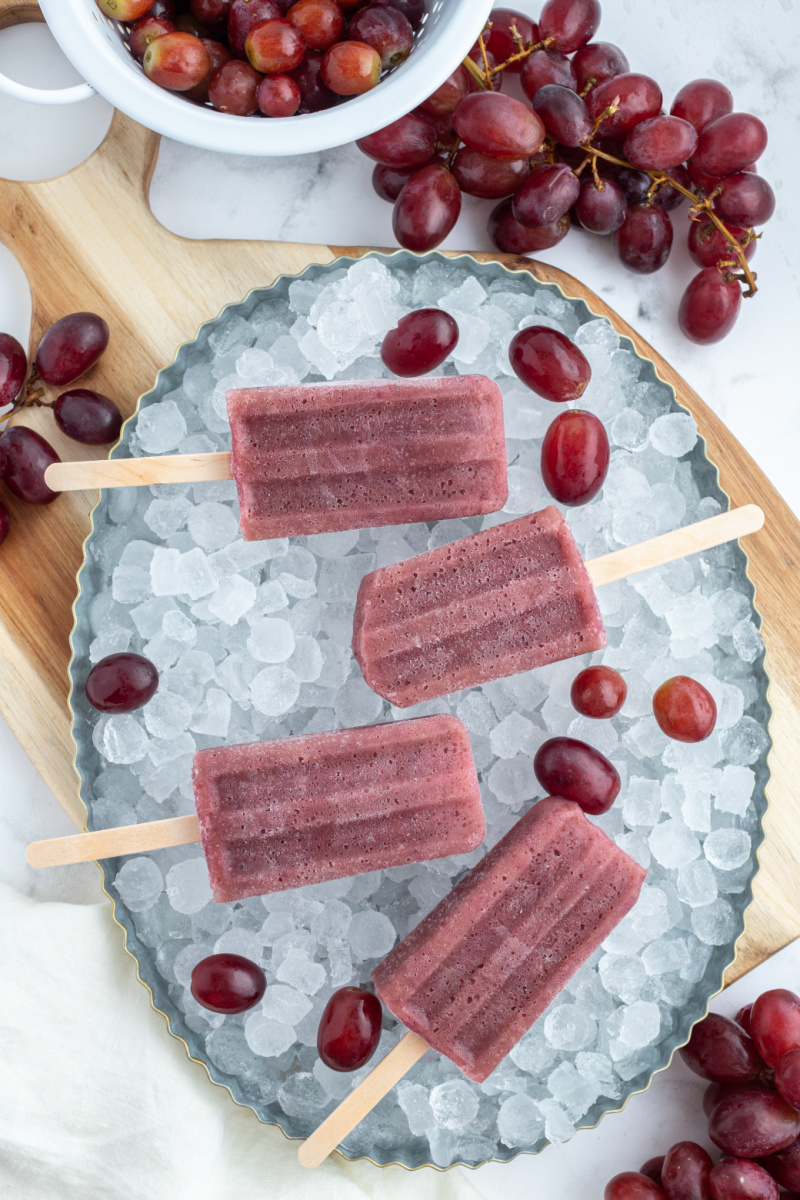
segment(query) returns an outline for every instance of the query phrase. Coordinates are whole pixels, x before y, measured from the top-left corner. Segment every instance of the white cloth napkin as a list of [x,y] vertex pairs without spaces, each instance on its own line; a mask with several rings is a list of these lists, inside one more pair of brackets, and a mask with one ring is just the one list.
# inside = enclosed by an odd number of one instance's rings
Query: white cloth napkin
[[365,1196],[391,1200],[475,1200],[478,1194],[458,1169],[443,1174],[428,1168],[412,1173],[397,1167],[377,1168],[368,1162],[349,1162],[336,1155],[314,1173],[301,1168],[296,1161],[297,1142],[264,1125],[208,1080],[202,1067],[189,1060],[182,1045],[168,1034],[162,1017],[151,1008],[147,991],[137,982],[134,961],[124,952],[121,931],[113,922],[107,904],[36,903],[6,885],[0,885],[0,1195],[6,1200],[129,1200],[140,1197],[155,1200],[296,1200],[359,1200]]

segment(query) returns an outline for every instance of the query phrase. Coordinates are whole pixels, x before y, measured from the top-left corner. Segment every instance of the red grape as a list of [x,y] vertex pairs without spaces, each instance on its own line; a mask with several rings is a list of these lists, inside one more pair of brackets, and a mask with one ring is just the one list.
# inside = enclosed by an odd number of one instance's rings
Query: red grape
[[177,30],[158,37],[147,46],[143,59],[144,74],[153,82],[165,89],[179,92],[188,91],[202,81],[210,70],[211,60],[203,42],[189,33]]
[[258,107],[265,116],[277,118],[291,116],[296,113],[301,103],[302,95],[299,87],[295,81],[286,74],[278,74],[262,78],[257,87],[256,96]]
[[775,1154],[762,1158],[762,1164],[781,1186],[800,1192],[800,1136],[785,1149]]
[[142,62],[147,46],[156,38],[173,31],[177,28],[171,20],[146,15],[134,24],[130,34],[129,45],[132,55],[137,61]]
[[629,63],[624,53],[614,44],[602,42],[588,43],[577,52],[572,60],[572,65],[577,81],[577,90],[581,93],[587,92],[597,85],[618,75],[629,72]]
[[661,1176],[661,1184],[669,1200],[709,1200],[709,1180],[712,1164],[712,1159],[705,1149],[696,1143],[689,1141],[683,1141],[673,1145],[665,1156]]
[[262,76],[249,64],[238,59],[230,59],[217,68],[211,77],[208,92],[210,102],[216,110],[240,116],[252,115],[258,110],[257,91]]
[[781,1056],[775,1064],[774,1073],[775,1086],[780,1095],[794,1108],[800,1110],[800,1049],[795,1049],[787,1052]]
[[108,344],[109,332],[106,322],[97,315],[86,312],[79,312],[60,318],[48,330],[40,341],[35,360],[35,364],[40,376],[45,382],[55,386],[70,384],[90,369],[98,360]]
[[96,0],[99,8],[105,15],[119,22],[134,22],[143,16],[148,10],[150,6],[149,0]]
[[258,965],[245,957],[231,953],[218,953],[201,960],[193,969],[191,975],[191,993],[200,1005],[212,1011],[227,1014],[241,1013],[251,1008],[261,1000],[267,987],[266,975]]
[[714,120],[731,112],[733,108],[733,96],[729,89],[719,81],[703,78],[687,83],[678,91],[670,111],[671,115],[679,117],[691,123],[698,133]]
[[[633,205],[640,205],[645,202],[652,180],[650,176],[642,172],[627,168],[620,168],[616,174],[616,181],[626,197],[627,203]],[[601,166],[602,160],[600,160],[597,167]]]
[[619,672],[605,665],[585,667],[575,678],[571,687],[570,696],[572,704],[580,714],[593,719],[603,719],[615,716],[621,710],[627,695],[627,685]]
[[608,439],[603,423],[593,414],[577,409],[561,413],[551,424],[545,434],[541,452],[541,466],[543,481],[550,494],[561,503],[571,506],[581,505],[594,498],[604,483],[608,470],[610,454]]
[[563,163],[547,163],[535,167],[515,193],[512,202],[512,210],[515,217],[521,224],[533,227],[541,227],[552,223],[568,212],[580,194],[580,181],[573,171]]
[[176,30],[180,32],[185,33],[201,41],[211,38],[214,31],[207,26],[195,19],[188,11],[176,16],[175,20]]
[[[757,1078],[763,1064],[753,1042],[736,1023],[718,1014],[711,1013],[694,1025],[690,1039],[680,1051],[682,1057],[691,1070],[702,1077],[719,1083],[742,1083]],[[678,680],[687,678],[678,676]]]
[[[395,8],[402,13],[414,29],[417,29],[421,22],[425,12],[425,0],[371,0],[372,3],[382,6]],[[347,0],[343,7],[351,8],[359,6],[363,0]]]
[[460,101],[468,95],[470,90],[468,73],[463,65],[459,65],[453,73],[419,106],[422,111],[436,117],[447,116],[453,112]]
[[157,17],[163,17],[170,20],[174,20],[176,15],[175,0],[154,0],[146,15]]
[[507,196],[516,190],[529,174],[530,167],[527,159],[505,161],[490,157],[467,147],[462,147],[456,155],[452,165],[452,171],[462,191],[478,197],[495,199]]
[[527,254],[553,247],[565,237],[570,227],[570,216],[566,214],[550,225],[539,228],[529,228],[520,224],[513,216],[511,199],[507,198],[494,208],[488,220],[488,233],[497,248],[503,252],[511,254]]
[[452,173],[440,164],[430,164],[424,167],[405,184],[398,197],[393,213],[393,229],[398,242],[407,249],[422,253],[435,248],[452,230],[459,216],[461,207],[461,192]]
[[10,334],[0,333],[0,409],[15,401],[21,390],[26,378],[28,367],[27,356],[20,342]]
[[665,1194],[661,1187],[653,1180],[641,1173],[629,1171],[614,1176],[606,1185],[604,1192],[604,1200],[666,1200]]
[[[688,173],[690,178],[696,189],[702,190],[707,197],[722,182],[724,177],[712,176],[701,171],[692,159],[687,164]],[[758,169],[756,164],[750,164],[742,170],[753,173],[758,173]]]
[[561,85],[549,84],[539,89],[533,100],[533,108],[544,124],[546,132],[560,144],[570,147],[577,147],[592,135],[593,124],[584,101],[572,90]]
[[620,777],[612,763],[595,748],[582,741],[568,737],[554,737],[544,742],[535,754],[533,767],[536,779],[547,794],[575,802],[586,814],[597,815],[606,812],[612,805],[620,790]]
[[361,151],[369,157],[388,166],[399,167],[421,166],[428,163],[434,154],[435,144],[435,134],[430,125],[420,116],[410,113],[389,125],[357,141],[357,145]]
[[[736,254],[733,247],[716,225],[708,221],[692,221],[689,226],[688,245],[690,255],[697,265],[703,267],[715,267],[719,261],[736,261]],[[747,233],[747,229],[731,225],[727,229],[740,242]],[[757,241],[751,240],[744,248],[745,257],[750,260],[755,252]]]
[[215,29],[219,26],[225,27],[230,10],[232,0],[190,0],[190,12],[195,19],[210,28]]
[[639,122],[627,136],[624,143],[624,157],[636,168],[644,170],[661,170],[681,164],[691,157],[697,144],[697,132],[690,123],[674,116],[658,116]]
[[750,1016],[752,1035],[759,1052],[768,1066],[773,1067],[782,1056],[792,1050],[800,1049],[800,997],[787,989],[773,989],[762,994],[753,1004]]
[[407,58],[413,46],[414,31],[407,19],[395,8],[369,4],[357,12],[351,21],[348,33],[349,38],[374,47],[379,53],[383,70],[391,69]]
[[764,224],[772,217],[776,204],[775,194],[771,186],[764,178],[750,172],[741,172],[723,179],[720,185],[721,193],[714,200],[715,211],[725,221],[737,225],[747,227]]
[[[658,187],[654,195],[654,203],[666,211],[671,211],[685,202],[687,198],[675,187],[669,184]],[[680,164],[667,170],[663,173],[676,181],[686,188],[691,188],[691,180],[687,169],[684,165]]]
[[[519,48],[514,39],[511,29],[512,23],[526,46],[536,43],[539,39],[538,27],[529,17],[513,9],[497,8],[491,11],[491,28],[488,34],[484,34],[484,43],[492,56],[498,62],[504,62],[519,52]],[[516,73],[522,72],[524,60],[519,60],[505,69],[509,72]]]
[[709,1119],[709,1137],[725,1153],[736,1157],[753,1158],[768,1156],[786,1148],[797,1138],[800,1131],[800,1115],[774,1092],[752,1091],[729,1096],[714,1108]]
[[529,326],[517,333],[509,345],[509,360],[514,371],[523,382],[540,396],[555,402],[565,402],[578,399],[583,393],[591,378],[591,367],[580,349],[561,332],[544,326]]
[[11,522],[10,515],[4,504],[0,503],[0,545],[4,542],[10,533],[11,527]]
[[308,51],[302,63],[287,75],[298,85],[301,93],[301,103],[298,111],[302,113],[321,111],[338,103],[339,98],[324,85],[321,76],[322,56],[319,52]]
[[565,55],[557,51],[540,49],[533,52],[524,62],[521,75],[521,85],[528,98],[532,100],[541,87],[551,84],[563,86],[577,92],[577,81],[572,63]]
[[183,93],[186,97],[204,105],[209,99],[210,85],[216,71],[226,62],[230,61],[231,57],[229,50],[222,43],[209,39],[203,39],[203,44],[208,52],[211,65],[208,74],[193,88]]
[[305,39],[300,29],[290,21],[284,18],[272,18],[260,23],[250,30],[245,40],[245,50],[251,66],[257,71],[263,74],[284,73],[297,67],[305,56],[306,46]]
[[466,97],[458,104],[453,116],[454,129],[463,142],[472,148],[495,158],[513,160],[532,155],[538,150],[544,139],[544,127],[538,116],[519,100],[499,93],[479,92]]
[[640,1169],[640,1173],[646,1176],[660,1185],[661,1181],[661,1171],[663,1166],[665,1155],[654,1157],[646,1161]]
[[273,0],[233,0],[227,23],[227,34],[230,51],[236,57],[242,59],[246,58],[245,43],[247,34],[257,25],[266,20],[282,17],[281,7]]
[[733,1083],[710,1083],[704,1090],[702,1105],[705,1115],[709,1116],[718,1103],[732,1095],[754,1090],[767,1091],[772,1090],[760,1077],[749,1081]]
[[381,357],[384,363],[394,374],[405,377],[420,376],[433,370],[441,364],[453,350],[458,341],[459,334],[458,325],[452,316],[440,309],[427,308],[412,312],[401,318],[397,326],[385,335],[381,348]]
[[85,691],[89,703],[98,710],[107,713],[125,713],[133,711],[145,705],[156,693],[159,681],[158,669],[150,660],[139,654],[125,652],[110,655],[99,661],[91,670],[86,680]]
[[3,479],[11,491],[21,499],[32,504],[41,505],[50,503],[56,499],[59,493],[52,491],[44,481],[44,475],[47,467],[61,460],[49,443],[33,430],[23,426],[14,426],[4,430],[0,437],[0,446],[5,456]]
[[752,1036],[751,1031],[751,1014],[753,1005],[752,1002],[750,1004],[743,1006],[736,1014],[734,1021],[741,1026],[749,1036]]
[[324,84],[336,94],[345,96],[361,94],[370,90],[379,83],[381,72],[381,56],[374,47],[358,41],[343,41],[333,45],[325,54],[322,61],[321,75]]
[[598,126],[598,132],[603,136],[618,136],[627,133],[642,121],[657,116],[661,110],[662,94],[659,85],[650,77],[637,73],[627,72],[609,79],[592,89],[586,97],[587,108],[593,121],[597,120],[601,113],[611,106],[613,102],[619,101],[617,111],[603,119]]
[[678,320],[681,330],[688,339],[700,345],[717,342],[728,334],[736,322],[742,298],[741,288],[737,280],[725,278],[716,267],[710,267],[699,272],[687,287],[682,297],[678,312]]
[[66,435],[76,441],[86,444],[107,444],[118,440],[122,424],[122,417],[116,405],[107,396],[85,389],[74,389],[60,395],[53,406],[55,421]]
[[565,54],[570,54],[587,44],[591,39],[599,26],[601,10],[598,0],[546,0],[538,22],[539,36],[541,40],[551,39],[555,48]]
[[615,234],[615,247],[620,260],[630,269],[643,274],[648,274],[660,269],[669,257],[673,239],[673,227],[668,214],[658,206],[629,204],[624,221]]
[[372,182],[373,188],[379,197],[393,203],[397,198],[404,185],[421,168],[417,166],[399,168],[391,167],[377,162],[372,174]]
[[297,26],[303,34],[308,48],[317,51],[325,51],[342,37],[345,25],[344,14],[336,0],[298,0],[287,10],[286,18]]
[[709,1181],[711,1200],[779,1200],[779,1189],[777,1184],[762,1166],[748,1160],[739,1158],[725,1158],[715,1165],[710,1172]]
[[624,222],[627,209],[627,202],[624,192],[618,184],[610,180],[602,180],[599,189],[593,179],[587,179],[581,186],[581,191],[576,204],[576,214],[582,226],[590,232],[605,235],[615,232]]
[[343,1072],[357,1070],[371,1058],[379,1042],[382,1020],[382,1008],[379,1000],[374,994],[354,987],[344,987],[333,993],[324,1010],[320,1021],[317,1042],[318,1051],[323,1063],[331,1069]]
[[[678,741],[692,743],[704,740],[709,737],[715,726],[717,714],[716,704],[709,691],[701,684],[688,676],[678,675],[667,680],[656,689],[653,698],[653,710],[658,725],[667,736]],[[733,1022],[726,1022],[734,1032],[740,1032]],[[729,1078],[724,1076],[708,1076],[722,1080]]]
[[700,135],[693,159],[698,169],[709,175],[720,177],[740,172],[759,159],[767,145],[768,137],[766,127],[757,117],[747,113],[730,112],[709,123]]

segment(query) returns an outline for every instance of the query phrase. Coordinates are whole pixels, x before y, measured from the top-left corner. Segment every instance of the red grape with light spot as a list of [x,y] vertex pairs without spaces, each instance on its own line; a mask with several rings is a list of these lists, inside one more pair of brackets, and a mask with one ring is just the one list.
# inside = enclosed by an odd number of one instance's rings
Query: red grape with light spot
[[583,228],[600,235],[609,235],[619,229],[624,222],[627,210],[627,201],[624,193],[618,184],[610,180],[602,180],[599,189],[593,179],[587,179],[581,186],[581,191],[576,204],[576,214]]
[[60,318],[48,330],[40,341],[35,360],[35,365],[42,380],[54,386],[63,386],[71,383],[84,374],[96,363],[106,348],[109,340],[109,329],[105,321],[94,313],[80,312]]
[[319,1025],[317,1041],[318,1052],[324,1064],[333,1070],[343,1072],[356,1070],[363,1066],[373,1055],[379,1042],[382,1022],[382,1006],[375,994],[353,987],[345,987],[333,993],[324,1010]]
[[800,1115],[774,1092],[752,1091],[730,1096],[719,1103],[712,1112],[709,1121],[709,1135],[714,1144],[725,1153],[736,1157],[757,1158],[769,1156],[789,1146],[800,1135]]
[[300,88],[294,80],[284,73],[262,78],[258,85],[256,92],[256,98],[258,107],[265,116],[276,118],[287,117],[295,114],[300,106],[302,99]]
[[457,343],[459,335],[458,325],[454,318],[443,310],[428,308],[414,311],[401,318],[397,326],[385,335],[381,348],[381,357],[384,363],[394,374],[404,377],[416,377],[432,371],[446,359]]
[[96,0],[97,5],[105,15],[117,21],[127,23],[136,21],[146,14],[150,7],[151,0]]
[[454,129],[463,142],[475,150],[500,159],[513,160],[532,155],[538,150],[544,140],[545,132],[542,122],[526,105],[512,97],[500,93],[480,92],[465,97],[455,109],[453,120]]
[[114,402],[102,394],[86,389],[74,389],[60,395],[53,406],[54,417],[58,425],[67,436],[80,443],[97,445],[110,444],[118,439],[122,424],[122,417]]
[[[718,1014],[710,1013],[694,1026],[690,1039],[680,1051],[682,1057],[692,1071],[704,1078],[720,1083],[740,1083],[755,1079],[763,1067],[763,1063],[751,1038],[734,1022]],[[676,681],[687,678],[676,676]]]
[[535,167],[515,193],[512,202],[512,210],[515,217],[521,224],[533,227],[539,227],[550,224],[568,212],[580,194],[580,181],[573,171],[563,163],[547,163]]
[[212,75],[208,93],[211,104],[217,111],[230,113],[241,116],[253,115],[258,109],[257,90],[261,81],[261,76],[250,64],[237,59],[230,59],[222,64]]
[[575,678],[571,686],[570,697],[574,708],[581,714],[592,719],[606,719],[614,716],[621,710],[627,695],[627,686],[621,674],[612,668],[604,665],[596,665],[583,669]]
[[286,19],[295,24],[301,31],[309,48],[316,51],[324,51],[341,39],[344,32],[345,20],[342,10],[336,0],[298,0],[286,11]]
[[742,171],[760,158],[766,148],[768,137],[766,128],[760,119],[748,113],[730,112],[707,124],[700,135],[693,159],[698,169],[711,176],[724,177]]
[[600,136],[616,137],[627,133],[642,121],[659,115],[662,103],[662,91],[654,79],[638,73],[628,72],[609,79],[591,90],[586,97],[588,111],[594,122],[615,100],[619,102],[617,111],[603,118],[598,127]]
[[772,989],[762,994],[753,1004],[750,1017],[752,1035],[759,1052],[768,1066],[773,1067],[782,1056],[792,1050],[800,1049],[800,997],[787,989]]
[[180,92],[188,91],[202,81],[210,70],[211,62],[208,52],[200,38],[179,30],[164,34],[148,44],[143,57],[143,70],[148,79],[165,89]]
[[190,12],[195,19],[217,33],[226,25],[231,6],[232,0],[190,0]]
[[495,246],[504,253],[517,254],[527,254],[550,248],[558,244],[568,233],[570,226],[570,215],[566,214],[550,225],[539,228],[531,228],[521,225],[513,216],[511,197],[497,205],[490,215],[488,222],[488,233]]
[[737,319],[742,299],[742,290],[737,280],[725,277],[716,267],[709,267],[699,272],[686,288],[680,303],[678,313],[678,322],[682,332],[689,340],[702,345],[714,343],[725,337],[732,329]]
[[732,1083],[710,1083],[704,1092],[702,1104],[705,1115],[709,1116],[715,1107],[724,1099],[731,1095],[753,1090],[768,1091],[773,1090],[759,1077],[748,1081]]
[[211,65],[208,74],[193,88],[182,94],[188,98],[204,105],[209,99],[210,85],[217,70],[226,62],[230,61],[231,57],[229,50],[222,43],[209,39],[203,39],[203,44],[208,52]]
[[227,35],[229,48],[234,57],[246,59],[245,41],[248,33],[256,26],[269,19],[281,18],[282,14],[281,9],[275,0],[233,0],[227,23]]
[[761,1163],[781,1186],[800,1192],[800,1136],[783,1150],[775,1154],[761,1158]]
[[176,27],[171,20],[146,15],[134,24],[130,34],[129,45],[132,55],[137,61],[142,62],[148,45],[156,38],[170,32],[175,31]]
[[724,1158],[711,1169],[708,1182],[711,1200],[779,1200],[779,1189],[777,1184],[764,1168],[749,1160],[738,1158]]
[[647,1176],[638,1172],[627,1171],[614,1176],[606,1185],[604,1192],[604,1200],[666,1200],[666,1194],[658,1184]]
[[461,191],[452,173],[440,164],[431,164],[424,167],[408,181],[399,194],[393,213],[393,229],[398,242],[407,249],[421,253],[432,249],[439,245],[454,227],[461,209]]
[[597,815],[608,811],[619,793],[621,784],[619,774],[611,762],[595,748],[580,740],[568,737],[554,737],[544,742],[534,756],[534,772],[537,780],[547,795],[556,796],[576,803],[588,815]]
[[583,505],[597,495],[604,482],[608,472],[610,453],[608,438],[602,422],[595,415],[575,408],[561,414],[550,425],[544,436],[541,453],[541,468],[543,481],[549,493],[558,501],[569,506]]
[[408,20],[395,8],[369,4],[363,8],[359,9],[351,20],[348,32],[348,38],[372,46],[379,53],[382,67],[386,70],[393,68],[409,56],[414,43],[414,31]]
[[528,98],[532,100],[541,87],[552,84],[563,86],[577,92],[578,88],[577,81],[573,65],[567,57],[557,51],[541,49],[535,51],[525,60],[521,74],[521,85]]
[[[688,239],[688,247],[690,255],[696,264],[701,267],[714,267],[721,261],[727,262],[736,261],[736,251],[718,227],[709,221],[692,221],[689,226]],[[746,228],[729,225],[728,230],[740,243],[747,233]],[[755,252],[757,244],[757,240],[751,240],[744,248],[745,258],[750,260]]]
[[372,182],[373,188],[378,196],[383,199],[394,203],[406,182],[420,170],[419,166],[397,168],[378,163],[375,167],[372,174]]
[[793,1108],[800,1110],[800,1049],[794,1049],[785,1053],[777,1060],[774,1070],[774,1079],[776,1090]]
[[703,78],[687,83],[678,91],[670,111],[671,115],[679,117],[691,123],[699,134],[711,122],[733,111],[733,96],[729,89],[722,83],[716,80]]
[[45,471],[51,465],[61,461],[53,448],[46,440],[33,430],[23,426],[14,426],[4,430],[0,436],[0,449],[5,457],[3,472],[3,480],[12,492],[27,503],[42,505],[52,503],[60,494],[50,489],[44,480]]
[[322,54],[318,52],[308,51],[301,65],[287,74],[299,87],[301,94],[301,102],[298,111],[304,113],[322,111],[338,103],[340,99],[324,85],[321,75]]
[[156,693],[159,681],[159,674],[155,665],[143,655],[122,651],[100,660],[90,671],[85,684],[85,694],[90,704],[101,712],[114,714],[131,712],[145,705]]
[[511,195],[529,175],[530,168],[528,159],[505,161],[490,157],[467,147],[462,147],[456,155],[452,165],[452,171],[462,191],[473,196],[496,199]]
[[713,1161],[705,1149],[693,1141],[683,1141],[672,1145],[665,1157],[661,1174],[661,1185],[665,1191],[669,1200],[703,1200],[708,1196],[709,1180]]
[[602,42],[596,42],[588,44],[577,51],[572,60],[572,65],[577,81],[577,89],[581,94],[601,83],[629,71],[629,63],[624,53],[614,44]]
[[725,222],[746,227],[761,225],[769,221],[774,213],[776,205],[776,196],[771,186],[763,177],[747,172],[741,172],[723,179],[720,185],[720,194],[714,199],[714,208],[718,216]]
[[668,213],[658,206],[646,204],[629,204],[622,224],[615,234],[615,246],[618,256],[625,266],[638,273],[648,274],[659,270],[668,259],[673,244],[673,227]]
[[626,137],[623,149],[624,156],[635,168],[645,170],[663,170],[683,163],[690,158],[697,144],[697,132],[690,123],[674,116],[657,116],[640,122]]
[[20,342],[10,334],[0,333],[0,409],[14,402],[21,391],[27,375],[28,367],[27,356]]
[[[716,704],[711,694],[702,684],[688,676],[678,675],[667,680],[656,689],[653,698],[653,710],[657,723],[666,736],[681,742],[694,743],[707,739],[715,727],[717,715]],[[727,1022],[731,1029],[730,1037],[739,1032],[733,1022]]]
[[600,0],[546,0],[538,21],[539,36],[541,40],[551,39],[556,49],[565,54],[571,54],[590,42],[599,25],[601,13]]
[[[272,18],[261,23],[250,30],[245,40],[245,50],[251,66],[261,74],[285,73],[297,67],[303,60],[306,50],[306,42],[301,30],[290,21],[284,18]],[[329,87],[328,81],[324,80]]]
[[429,162],[435,151],[435,135],[433,129],[422,117],[412,113],[400,118],[389,125],[357,141],[358,148],[369,157],[388,166],[399,167],[421,166]]
[[570,147],[577,147],[591,136],[593,124],[583,99],[573,90],[557,84],[549,84],[540,88],[533,99],[533,108],[544,124],[547,134],[563,145]]
[[515,335],[509,346],[509,360],[514,371],[525,384],[545,399],[559,403],[579,399],[591,379],[591,366],[582,351],[561,332],[548,327],[534,325],[525,328]]
[[380,80],[381,68],[381,57],[377,50],[363,42],[353,41],[342,41],[332,46],[325,54],[322,61],[321,75],[323,83],[335,94],[345,96],[362,94],[374,88]]
[[210,1011],[227,1014],[235,1014],[249,1010],[263,998],[267,984],[266,977],[260,966],[245,957],[231,953],[220,953],[206,957],[193,968],[191,975],[191,993],[199,1004]]

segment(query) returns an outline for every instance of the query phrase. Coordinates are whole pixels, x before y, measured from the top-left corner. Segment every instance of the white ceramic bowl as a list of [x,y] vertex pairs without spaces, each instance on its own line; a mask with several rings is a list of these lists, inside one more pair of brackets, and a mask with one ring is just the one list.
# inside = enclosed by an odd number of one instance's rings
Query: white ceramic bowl
[[489,12],[493,0],[428,0],[426,15],[409,58],[373,90],[326,111],[280,119],[238,118],[199,106],[150,82],[124,45],[119,26],[102,15],[93,0],[40,0],[40,7],[57,42],[87,83],[73,88],[47,91],[20,86],[0,76],[0,90],[37,103],[65,103],[83,99],[94,91],[141,124],[178,141],[219,152],[260,156],[298,155],[341,145],[384,127],[422,102],[455,68],[469,50]]

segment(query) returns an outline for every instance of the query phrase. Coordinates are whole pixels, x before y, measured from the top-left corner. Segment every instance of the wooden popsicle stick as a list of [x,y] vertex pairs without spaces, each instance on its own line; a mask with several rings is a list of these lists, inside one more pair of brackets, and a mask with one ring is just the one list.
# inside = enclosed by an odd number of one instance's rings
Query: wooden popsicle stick
[[429,1048],[428,1043],[418,1034],[408,1031],[396,1046],[391,1050],[301,1145],[298,1150],[298,1159],[301,1165],[310,1168],[318,1167],[324,1160],[424,1054]]
[[146,485],[224,480],[231,478],[230,452],[214,452],[202,454],[190,454],[53,463],[45,472],[45,483],[53,490],[59,492]]
[[739,507],[635,545],[611,552],[585,563],[594,587],[624,579],[632,575],[676,560],[758,531],[764,524],[764,512],[756,505],[751,504]]
[[32,866],[39,868],[71,864],[199,842],[200,834],[198,817],[194,814],[172,818],[33,842],[27,847],[26,858]]

